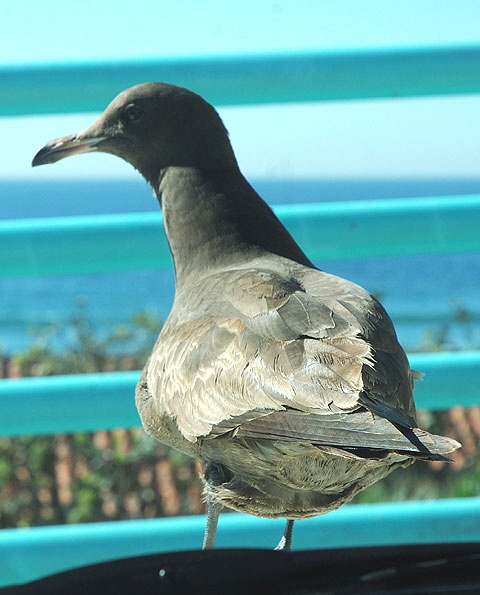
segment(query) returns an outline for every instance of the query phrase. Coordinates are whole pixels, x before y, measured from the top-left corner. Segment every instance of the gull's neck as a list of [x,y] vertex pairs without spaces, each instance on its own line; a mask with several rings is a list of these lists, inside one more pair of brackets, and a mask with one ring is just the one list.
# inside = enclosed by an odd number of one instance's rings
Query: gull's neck
[[235,166],[221,171],[205,171],[191,167],[169,167],[161,172],[160,182],[156,193],[162,208],[165,229],[174,262],[177,288],[191,275],[201,275],[208,271],[245,262],[254,258],[271,254],[285,257],[308,266],[313,266],[308,259],[270,208],[258,195]]

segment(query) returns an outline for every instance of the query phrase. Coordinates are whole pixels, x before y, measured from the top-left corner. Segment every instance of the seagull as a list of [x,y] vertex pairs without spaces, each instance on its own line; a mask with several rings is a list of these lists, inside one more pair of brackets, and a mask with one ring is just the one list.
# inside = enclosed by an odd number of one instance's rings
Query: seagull
[[433,435],[418,428],[412,383],[420,374],[411,370],[388,314],[376,298],[357,284],[318,269],[240,172],[225,126],[213,106],[192,91],[168,83],[150,82],[122,91],[91,126],[80,132],[51,141],[38,150],[31,165],[49,164],[75,154],[98,151],[116,155],[133,165],[152,187],[162,209],[164,225],[174,264],[176,289],[173,306],[141,375],[136,391],[136,404],[145,430],[163,443],[200,460],[207,504],[207,519],[203,548],[214,548],[218,518],[223,506],[258,517],[287,519],[285,532],[276,549],[290,549],[294,521],[328,513],[352,499],[359,491],[418,459],[443,460],[461,445],[450,438]]

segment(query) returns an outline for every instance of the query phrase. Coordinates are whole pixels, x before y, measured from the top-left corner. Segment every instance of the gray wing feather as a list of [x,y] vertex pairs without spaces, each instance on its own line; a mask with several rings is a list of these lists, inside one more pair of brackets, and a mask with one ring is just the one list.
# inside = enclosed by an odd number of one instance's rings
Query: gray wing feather
[[175,419],[182,434],[192,441],[236,429],[240,418],[244,423],[271,412],[292,409],[309,413],[330,414],[355,410],[374,401],[378,414],[388,417],[391,411],[398,411],[399,418],[406,424],[413,423],[415,414],[412,396],[412,379],[406,357],[398,342],[390,319],[378,302],[363,289],[352,283],[323,272],[280,259],[276,266],[262,269],[261,263],[246,267],[221,271],[199,280],[188,295],[177,295],[172,312],[163,329],[148,365],[147,382],[159,410]]
[[[261,418],[249,421],[241,425],[236,433],[239,437],[288,441],[301,441],[310,442],[320,446],[325,445],[351,449],[366,449],[376,451],[391,450],[420,455],[417,446],[388,420],[377,416],[366,410],[361,410],[349,413],[338,413],[327,416],[307,414],[297,411],[288,410],[283,412],[275,412]],[[426,458],[433,458],[427,455],[452,452],[459,444],[449,438],[432,435],[420,429],[413,429],[413,434],[428,451]]]

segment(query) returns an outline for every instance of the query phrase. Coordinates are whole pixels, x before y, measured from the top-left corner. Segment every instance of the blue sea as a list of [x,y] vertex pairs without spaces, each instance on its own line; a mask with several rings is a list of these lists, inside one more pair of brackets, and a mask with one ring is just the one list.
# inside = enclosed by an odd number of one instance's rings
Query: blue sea
[[[322,269],[355,281],[379,297],[395,322],[400,340],[408,350],[431,349],[440,341],[444,348],[471,349],[480,347],[480,253],[427,256],[325,261],[316,263]],[[70,322],[81,313],[89,318],[92,328],[101,336],[129,321],[134,313],[143,311],[161,319],[167,316],[173,297],[174,285],[172,271],[139,271],[125,273],[0,279],[0,352],[10,355],[20,352],[36,341],[48,341],[59,350],[71,341]],[[0,218],[5,219],[151,211],[159,208],[147,184],[139,180],[55,180],[28,182],[24,180],[0,180]],[[412,180],[252,180],[254,187],[271,205],[295,202],[335,201],[480,193],[480,179]]]

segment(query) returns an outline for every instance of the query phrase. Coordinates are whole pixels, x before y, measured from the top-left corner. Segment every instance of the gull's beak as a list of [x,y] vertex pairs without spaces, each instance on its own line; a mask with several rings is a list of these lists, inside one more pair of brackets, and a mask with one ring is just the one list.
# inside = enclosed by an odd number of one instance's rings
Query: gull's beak
[[53,163],[71,155],[92,152],[98,150],[97,145],[107,137],[89,136],[79,133],[55,139],[46,144],[39,149],[35,155],[32,162],[32,167]]

